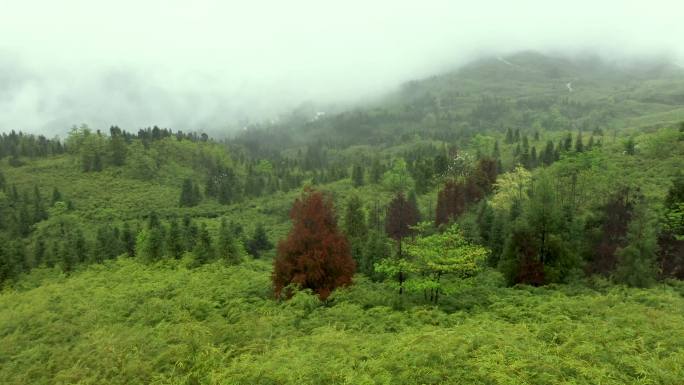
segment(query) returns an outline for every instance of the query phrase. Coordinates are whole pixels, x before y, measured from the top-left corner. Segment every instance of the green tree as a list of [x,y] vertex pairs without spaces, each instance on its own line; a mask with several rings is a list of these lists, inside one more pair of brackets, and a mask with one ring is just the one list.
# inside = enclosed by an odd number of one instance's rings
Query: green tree
[[128,221],[123,226],[121,234],[121,241],[123,245],[125,251],[128,256],[131,257],[135,256],[135,248],[136,240],[133,232]]
[[205,264],[213,260],[215,256],[215,253],[212,244],[211,237],[206,227],[203,223],[199,229],[197,240],[193,252],[195,259],[195,266]]
[[629,223],[626,237],[627,245],[617,250],[618,264],[615,273],[615,281],[637,287],[648,287],[655,283],[657,273],[656,254],[658,247],[654,222],[645,205],[642,203],[636,206],[633,218]]
[[624,148],[625,154],[630,155],[634,155],[636,152],[636,144],[633,138],[634,137],[629,137],[626,142],[625,141]]
[[412,190],[414,187],[414,182],[408,170],[407,164],[405,160],[400,158],[394,161],[391,169],[386,172],[383,176],[383,186],[388,190],[394,192],[406,192]]
[[273,244],[269,240],[264,227],[260,222],[256,227],[252,237],[248,242],[247,247],[249,254],[256,258],[260,256],[263,251],[269,250],[273,248]]
[[358,267],[362,265],[363,253],[366,242],[366,238],[368,233],[368,228],[366,220],[366,215],[363,208],[363,203],[357,195],[352,195],[347,202],[344,215],[344,231],[350,243],[350,247],[352,255]]
[[183,182],[179,202],[180,207],[189,207],[196,206],[199,202],[200,198],[199,193],[198,186],[192,182],[191,178],[186,178]]
[[582,135],[582,131],[580,130],[577,135],[575,143],[575,151],[579,153],[584,152],[584,147]]
[[36,186],[34,186],[33,210],[33,222],[39,222],[42,220],[47,219],[48,215],[47,211],[44,204],[39,188]]
[[355,187],[359,187],[363,185],[364,183],[364,170],[362,166],[358,165],[354,165],[352,169],[352,178],[351,176],[353,186]]
[[149,216],[147,226],[138,234],[136,244],[136,254],[144,261],[148,263],[156,262],[162,259],[164,252],[164,232],[156,212],[151,212]]
[[180,227],[177,220],[174,219],[170,221],[169,228],[166,238],[166,243],[165,241],[168,256],[175,259],[179,259],[182,257],[184,250],[184,244],[182,235]]
[[223,259],[227,263],[233,265],[241,263],[241,257],[240,248],[238,244],[239,241],[234,238],[233,230],[226,219],[227,218],[222,218],[219,230],[218,245],[218,251],[219,257]]
[[110,127],[110,138],[108,144],[109,155],[111,160],[111,164],[115,166],[123,166],[125,163],[127,151],[126,142],[122,132],[120,128],[116,127]]
[[[443,291],[442,278],[449,276],[461,279],[475,275],[483,269],[489,251],[485,247],[468,242],[456,225],[452,225],[443,232],[418,237],[406,245],[407,259],[385,259],[376,265],[377,270],[389,276],[395,276],[402,274],[409,274],[403,285],[407,291],[422,292],[430,302],[437,303]],[[427,222],[418,227],[430,226]],[[401,280],[398,285],[402,285]]]
[[62,200],[62,196],[60,192],[57,187],[54,187],[52,194],[51,205],[53,205],[58,202],[61,202]]

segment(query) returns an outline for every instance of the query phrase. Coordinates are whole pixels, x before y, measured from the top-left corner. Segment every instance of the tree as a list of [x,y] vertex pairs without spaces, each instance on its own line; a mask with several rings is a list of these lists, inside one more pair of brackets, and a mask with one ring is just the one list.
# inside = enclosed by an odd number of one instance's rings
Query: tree
[[519,164],[514,170],[514,171],[500,175],[495,185],[496,192],[491,201],[492,206],[496,209],[503,210],[510,210],[513,205],[517,202],[522,202],[528,199],[527,188],[531,180],[531,173]]
[[659,258],[661,274],[666,277],[673,277],[679,279],[684,279],[684,173],[680,172],[674,177],[672,186],[671,186],[665,199],[665,209],[661,220],[662,224],[662,230],[658,236]]
[[586,147],[587,150],[590,151],[593,149],[594,145],[594,139],[593,135],[591,136],[590,137]]
[[642,202],[635,209],[634,217],[629,223],[626,238],[626,246],[618,249],[616,253],[618,257],[618,261],[614,276],[616,281],[622,283],[632,286],[641,287],[646,287],[651,286],[655,282],[657,274],[656,253],[658,247],[656,237],[656,233],[654,223]]
[[128,257],[133,257],[135,254],[135,241],[136,243],[135,237],[132,231],[128,222],[125,222],[121,234],[121,241],[123,245],[125,251]]
[[247,243],[247,249],[250,255],[256,258],[260,256],[263,251],[270,250],[273,246],[269,240],[264,227],[260,222],[256,227],[252,237]]
[[179,205],[182,207],[189,207],[196,206],[199,202],[200,198],[198,189],[197,185],[193,185],[193,181],[189,178],[185,178],[183,183],[179,200]]
[[36,186],[34,186],[33,211],[33,222],[39,222],[42,220],[47,219],[48,215],[47,211],[44,204],[39,188]]
[[357,265],[358,271],[375,280],[379,278],[378,274],[375,270],[375,264],[380,261],[390,256],[391,247],[390,241],[383,232],[372,229],[368,232],[366,243],[362,252],[360,263]]
[[194,249],[199,229],[190,216],[186,214],[183,218],[183,233],[184,247],[184,251],[190,251]]
[[453,180],[448,180],[438,194],[435,217],[435,224],[438,226],[448,223],[454,219],[459,217],[465,210],[466,206],[465,192],[465,188],[462,182],[458,182]]
[[565,137],[562,141],[562,150],[565,151],[570,151],[572,147],[572,134],[568,132]]
[[376,184],[380,182],[381,181],[384,170],[382,165],[378,159],[374,159],[371,166],[370,177],[372,183]]
[[290,297],[293,293],[286,288],[290,285],[296,285],[303,289],[310,289],[317,293],[321,299],[326,299],[336,287],[349,285],[355,270],[355,264],[350,252],[348,241],[338,229],[332,200],[318,191],[308,189],[294,202],[290,215],[292,222],[292,227],[286,239],[279,241],[277,256],[274,262],[273,283],[276,296]]
[[225,218],[222,218],[219,230],[218,249],[218,255],[228,264],[234,265],[240,263],[241,259],[240,250],[238,242],[235,238],[233,230]]
[[636,152],[636,144],[633,138],[634,137],[629,137],[625,143],[624,142],[625,154],[630,155],[634,155]]
[[39,266],[44,263],[46,254],[46,246],[44,241],[41,237],[36,240],[33,251],[33,266]]
[[107,224],[99,226],[96,233],[95,246],[92,250],[91,261],[99,264],[105,260],[112,259],[119,255],[122,251],[122,247],[119,241],[118,229]]
[[638,194],[633,193],[629,187],[622,187],[609,197],[606,203],[599,207],[595,215],[587,224],[588,229],[589,241],[591,248],[588,258],[589,262],[587,269],[588,273],[599,274],[609,276],[615,270],[617,263],[617,256],[616,251],[620,248],[625,246],[625,236],[628,229],[628,225],[632,219],[635,203],[639,198]]
[[414,182],[408,170],[407,164],[404,159],[399,158],[394,161],[391,169],[386,172],[383,176],[383,184],[386,189],[393,192],[406,192],[414,188]]
[[394,196],[387,209],[387,214],[385,228],[389,237],[397,241],[398,247],[398,252],[401,256],[401,242],[403,238],[413,234],[414,232],[411,227],[417,224],[419,219],[419,213],[417,207],[405,198],[403,193],[399,192]]
[[170,223],[166,238],[166,251],[168,256],[175,259],[179,259],[182,257],[184,250],[184,244],[182,235],[180,227],[177,220],[173,219]]
[[358,165],[354,165],[352,169],[352,178],[351,176],[353,186],[355,187],[359,187],[363,185],[364,183],[364,171],[362,166]]
[[412,270],[419,273],[407,282],[407,286],[412,289],[425,291],[432,302],[437,303],[442,290],[441,278],[445,276],[451,276],[461,279],[470,277],[482,270],[489,251],[485,247],[467,242],[456,225],[452,225],[445,232],[419,237],[407,245],[407,253],[414,266]]
[[57,202],[63,201],[62,200],[62,196],[60,192],[57,187],[54,187],[52,195],[51,205],[53,205]]
[[[419,219],[419,213],[417,207],[405,199],[403,193],[399,192],[394,197],[387,208],[387,212],[385,228],[388,236],[396,241],[397,245],[397,260],[403,260],[402,247],[402,242],[403,238],[414,234],[413,226],[417,224]],[[399,288],[401,295],[403,291],[404,272],[400,269],[397,274],[400,283]],[[398,263],[400,267],[402,265]]]
[[148,219],[147,227],[138,233],[136,244],[136,254],[144,261],[149,263],[158,261],[163,257],[164,251],[164,232],[156,212],[151,212]]
[[215,255],[210,236],[205,224],[202,224],[199,229],[197,240],[193,252],[195,259],[194,266],[202,265],[207,263],[214,259]]
[[514,142],[513,138],[513,134],[511,128],[507,128],[505,138],[505,143],[510,144],[511,144]]
[[108,145],[110,157],[112,165],[117,166],[123,166],[125,163],[127,150],[126,146],[126,142],[121,130],[119,127],[114,126],[110,128],[110,137]]
[[577,135],[575,143],[575,151],[579,153],[584,152],[584,147],[582,135],[582,131],[580,130]]
[[[529,192],[526,199],[515,198],[511,211],[515,208],[518,212],[511,223],[498,266],[510,284],[523,283],[523,284],[540,285],[550,282],[563,282],[578,273],[581,261],[577,245],[581,232],[571,210],[565,210],[561,200],[556,192],[551,174],[547,171],[540,173],[535,181],[524,188]],[[503,209],[504,213],[509,210]]]
[[350,242],[352,256],[356,262],[357,266],[360,266],[363,258],[363,253],[368,232],[365,213],[363,209],[363,204],[360,198],[356,195],[352,195],[347,202],[344,218],[344,231]]

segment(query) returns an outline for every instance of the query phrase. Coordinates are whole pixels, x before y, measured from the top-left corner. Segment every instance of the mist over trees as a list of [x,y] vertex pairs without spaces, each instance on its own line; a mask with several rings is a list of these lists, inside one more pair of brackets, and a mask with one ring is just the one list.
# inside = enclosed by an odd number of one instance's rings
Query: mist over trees
[[[110,378],[128,382],[164,382],[178,373],[197,383],[216,378],[250,384],[264,380],[263,361],[280,369],[267,381],[295,383],[291,373],[301,373],[302,383],[341,383],[340,367],[351,384],[381,377],[357,377],[358,365],[370,365],[392,383],[439,383],[458,376],[474,383],[503,381],[536,383],[539,372],[551,381],[635,383],[646,377],[654,383],[676,384],[682,371],[672,365],[681,349],[679,308],[684,274],[684,176],[684,127],[680,118],[684,75],[673,66],[635,74],[612,67],[528,53],[479,61],[457,72],[405,84],[394,94],[375,103],[333,114],[297,110],[283,120],[252,125],[230,139],[154,126],[133,132],[112,125],[107,131],[83,125],[73,128],[64,140],[12,131],[0,134],[0,327],[17,331],[1,337],[0,354],[17,366],[1,366],[0,379],[12,384],[32,376],[45,383],[67,372],[66,361],[91,363],[64,377],[87,383],[106,371],[83,352],[94,351],[102,362],[134,362],[105,347],[139,346],[139,356],[160,366],[114,371]],[[541,366],[515,372],[497,358],[503,343],[520,361]],[[18,358],[31,349],[56,359],[59,367],[36,369],[32,361]],[[464,371],[435,359],[451,351],[458,356]],[[649,355],[652,349],[634,349],[635,337],[662,349],[663,354]],[[637,356],[629,370],[611,363]],[[55,341],[29,331],[50,329]],[[409,361],[425,369],[406,372]],[[492,370],[479,370],[486,356]],[[76,338],[81,329],[91,333],[83,340]],[[562,351],[562,357],[539,352]]]

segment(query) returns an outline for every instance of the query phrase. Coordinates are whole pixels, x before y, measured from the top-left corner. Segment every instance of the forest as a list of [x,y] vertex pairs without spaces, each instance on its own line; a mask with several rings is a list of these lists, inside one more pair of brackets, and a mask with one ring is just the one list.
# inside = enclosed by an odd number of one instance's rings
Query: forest
[[596,60],[577,60],[524,52],[500,60],[485,58],[451,72],[408,82],[370,105],[320,117],[305,107],[225,137],[155,126],[131,130],[77,125],[64,138],[30,134],[15,129],[0,133],[0,384],[583,384],[682,384],[684,371],[684,69],[664,64],[626,69]]

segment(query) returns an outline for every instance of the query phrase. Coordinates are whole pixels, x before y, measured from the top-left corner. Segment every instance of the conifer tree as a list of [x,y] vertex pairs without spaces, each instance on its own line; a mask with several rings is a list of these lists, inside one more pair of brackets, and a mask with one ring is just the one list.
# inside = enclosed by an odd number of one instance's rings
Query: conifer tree
[[582,131],[579,131],[576,138],[575,145],[575,151],[579,153],[584,152],[584,146],[582,136]]
[[352,171],[352,183],[354,187],[359,187],[363,185],[364,183],[364,171],[361,165],[354,165]]
[[593,135],[591,136],[590,137],[586,147],[587,151],[591,151],[593,149],[594,145],[594,139]]
[[130,225],[127,221],[123,226],[121,234],[121,242],[126,253],[129,258],[135,256],[135,237],[133,232],[130,227]]
[[184,244],[183,239],[179,225],[177,220],[174,219],[170,221],[169,228],[166,238],[166,246],[167,254],[170,258],[179,259],[181,258],[184,250]]
[[162,257],[164,253],[164,232],[157,214],[153,211],[149,216],[147,226],[138,234],[136,244],[136,254],[144,261],[149,263],[159,261]]
[[239,264],[241,259],[240,256],[240,249],[238,245],[238,241],[235,238],[233,230],[226,219],[227,218],[222,218],[219,230],[218,247],[218,255],[227,263],[232,265]]
[[190,216],[186,214],[183,218],[183,227],[184,249],[186,251],[190,251],[194,249],[199,229]]
[[371,181],[373,184],[377,184],[381,181],[384,170],[380,162],[377,158],[375,159],[374,159],[371,166],[370,177]]
[[202,224],[199,229],[197,240],[193,253],[195,257],[195,265],[200,265],[205,264],[209,262],[214,259],[215,255],[210,235],[207,229],[205,224]]
[[115,126],[110,128],[110,137],[108,145],[111,159],[111,164],[115,166],[123,166],[125,163],[127,150],[126,143],[120,128]]
[[510,144],[511,144],[514,142],[513,138],[513,134],[511,129],[510,127],[506,129],[505,143]]
[[617,250],[616,252],[618,259],[615,275],[616,281],[632,286],[641,287],[646,287],[651,286],[655,282],[657,275],[656,253],[658,246],[656,238],[655,226],[645,206],[642,203],[637,205],[633,217],[628,226],[626,237],[626,246]]
[[387,235],[397,242],[398,249],[398,253],[401,257],[402,251],[402,239],[415,233],[411,227],[417,225],[419,218],[419,213],[415,204],[407,200],[401,191],[394,196],[387,209],[387,214],[385,227]]
[[357,266],[359,266],[363,257],[363,251],[366,243],[366,239],[368,232],[365,213],[363,210],[363,204],[360,198],[356,195],[353,195],[348,199],[344,216],[344,230],[350,243],[350,245],[352,256],[356,262]]
[[54,187],[52,195],[51,204],[53,205],[57,202],[63,201],[62,200],[62,196],[60,192],[57,187]]
[[247,247],[249,254],[256,258],[260,256],[262,252],[271,249],[273,246],[271,242],[269,241],[263,224],[259,223],[256,227],[252,237],[248,242]]
[[48,215],[39,189],[37,186],[34,186],[33,210],[33,222],[36,223],[48,218]]
[[35,243],[33,253],[33,266],[39,266],[45,262],[46,250],[46,246],[44,241],[42,238],[38,238]]
[[199,193],[198,186],[192,182],[191,178],[186,178],[183,183],[180,196],[179,203],[180,207],[191,207],[197,205],[199,202]]

